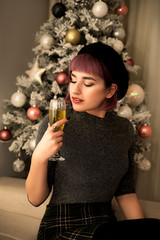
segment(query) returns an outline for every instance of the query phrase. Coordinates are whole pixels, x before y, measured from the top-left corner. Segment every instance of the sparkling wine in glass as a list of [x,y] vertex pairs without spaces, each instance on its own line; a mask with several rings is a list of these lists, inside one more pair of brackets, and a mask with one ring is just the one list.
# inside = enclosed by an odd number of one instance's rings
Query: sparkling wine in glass
[[[49,114],[49,120],[50,126],[51,126],[58,121],[64,119],[66,116],[66,106],[65,99],[63,98],[56,98],[56,95],[55,98],[51,100],[50,99]],[[60,156],[61,155],[57,152],[54,156],[49,159],[51,161],[55,161],[59,160],[60,161],[64,161],[65,159],[64,157]],[[62,125],[56,129],[56,131],[61,130],[63,130],[64,126],[64,124]]]

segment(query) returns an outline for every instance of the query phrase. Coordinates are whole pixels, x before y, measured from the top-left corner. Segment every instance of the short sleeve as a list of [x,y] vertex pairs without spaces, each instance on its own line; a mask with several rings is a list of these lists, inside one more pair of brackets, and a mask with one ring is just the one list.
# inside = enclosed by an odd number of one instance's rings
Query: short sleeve
[[116,191],[115,196],[116,197],[122,195],[133,193],[135,193],[135,168],[134,157],[135,149],[134,134],[134,130],[132,130],[132,143],[130,148],[128,152],[128,157],[129,165],[128,170],[124,176],[122,178]]
[[[52,186],[54,183],[55,168],[56,162],[50,161],[48,161],[48,170],[47,177],[48,185],[51,192]],[[36,145],[37,145],[43,136],[48,127],[49,120],[49,116],[47,115],[46,115],[39,128],[36,140]]]

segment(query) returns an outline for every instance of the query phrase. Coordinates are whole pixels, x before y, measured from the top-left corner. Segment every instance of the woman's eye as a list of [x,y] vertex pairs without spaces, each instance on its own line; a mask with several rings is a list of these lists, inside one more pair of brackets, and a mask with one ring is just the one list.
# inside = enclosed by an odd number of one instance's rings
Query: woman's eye
[[83,84],[87,87],[91,87],[95,84],[90,83],[86,84],[87,83]]
[[69,81],[72,83],[76,83],[76,81],[72,79]]

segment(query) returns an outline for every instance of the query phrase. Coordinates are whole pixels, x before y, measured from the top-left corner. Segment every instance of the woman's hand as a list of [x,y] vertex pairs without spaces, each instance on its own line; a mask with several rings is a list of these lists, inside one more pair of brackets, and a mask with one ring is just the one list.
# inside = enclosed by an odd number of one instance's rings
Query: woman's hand
[[36,159],[43,162],[44,161],[46,161],[56,153],[62,147],[63,143],[63,139],[64,133],[62,130],[56,131],[53,130],[55,129],[53,126],[59,127],[64,124],[68,122],[69,121],[65,118],[61,120],[56,122],[56,123],[51,126],[49,125],[46,131],[41,140],[38,144],[33,153],[32,158]]

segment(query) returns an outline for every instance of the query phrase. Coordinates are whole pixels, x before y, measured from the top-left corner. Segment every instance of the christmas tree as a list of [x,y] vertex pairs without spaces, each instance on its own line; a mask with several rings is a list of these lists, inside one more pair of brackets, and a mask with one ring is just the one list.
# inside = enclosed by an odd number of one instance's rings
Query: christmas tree
[[[122,57],[128,71],[132,74],[136,74],[139,68],[134,62],[127,51],[127,40],[125,30],[123,24],[123,20],[128,11],[128,9],[123,0],[107,0],[99,1],[93,0],[89,1],[85,0],[81,1],[77,0],[72,0],[68,1],[64,0],[63,2],[57,3],[52,7],[52,16],[40,29],[37,33],[35,39],[36,45],[33,49],[35,57],[23,76],[18,76],[16,82],[17,88],[17,92],[13,93],[10,100],[5,100],[6,108],[6,112],[2,116],[4,127],[0,132],[0,138],[2,142],[11,140],[11,144],[8,151],[14,152],[17,160],[13,162],[13,167],[15,171],[20,172],[24,170],[27,172],[28,168],[31,158],[32,153],[35,147],[36,138],[39,127],[49,109],[49,102],[55,95],[60,96],[65,96],[68,88],[68,78],[67,71],[69,63],[77,53],[84,45],[100,41],[114,48]],[[144,84],[137,81],[137,83],[131,81],[126,95],[118,104],[116,111],[117,114],[130,120],[134,126],[136,143],[135,161],[141,170],[149,170],[151,165],[150,161],[145,158],[146,152],[150,150],[150,144],[145,140],[151,136],[152,131],[150,127],[150,113],[147,108],[147,101],[145,92],[142,86]]]

